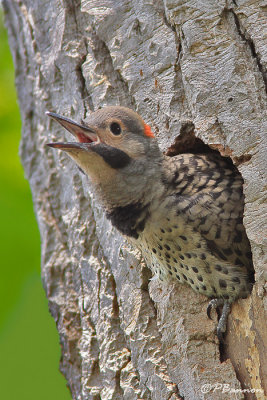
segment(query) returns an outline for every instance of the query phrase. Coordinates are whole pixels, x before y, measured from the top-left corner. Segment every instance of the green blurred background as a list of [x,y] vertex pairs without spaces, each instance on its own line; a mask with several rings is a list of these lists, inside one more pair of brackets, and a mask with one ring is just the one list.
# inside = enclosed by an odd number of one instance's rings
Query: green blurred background
[[48,305],[41,282],[40,261],[40,239],[37,225],[33,210],[32,200],[29,185],[25,178],[18,154],[21,126],[19,111],[14,84],[14,70],[10,52],[0,3],[0,255],[0,271],[1,275],[0,282],[0,398],[7,400],[48,400],[69,400],[71,396],[66,386],[66,381],[59,371],[60,348],[59,339],[54,321],[48,311]]

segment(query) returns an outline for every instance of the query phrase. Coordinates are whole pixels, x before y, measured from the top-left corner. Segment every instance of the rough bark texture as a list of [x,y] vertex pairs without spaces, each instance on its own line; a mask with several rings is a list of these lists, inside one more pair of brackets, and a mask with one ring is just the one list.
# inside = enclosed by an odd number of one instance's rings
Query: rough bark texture
[[[16,81],[23,124],[21,154],[27,177],[30,182],[42,240],[42,276],[52,315],[57,323],[62,349],[61,369],[67,380],[74,399],[156,399],[263,399],[267,395],[266,320],[266,265],[264,261],[264,217],[266,213],[264,179],[266,185],[266,88],[267,36],[266,0],[146,0],[71,0],[3,0],[7,26],[16,69]],[[163,152],[173,144],[182,127],[194,124],[196,136],[234,160],[244,178],[246,202],[244,222],[251,242],[256,273],[256,282],[251,297],[238,301],[232,308],[225,345],[219,347],[214,332],[215,322],[206,318],[207,299],[184,286],[166,287],[154,281],[149,283],[150,273],[136,249],[132,249],[106,219],[95,199],[88,179],[82,176],[69,158],[46,147],[46,143],[69,135],[44,115],[47,109],[78,120],[99,107],[118,104],[136,109],[155,130]],[[253,389],[249,394],[240,390]]]

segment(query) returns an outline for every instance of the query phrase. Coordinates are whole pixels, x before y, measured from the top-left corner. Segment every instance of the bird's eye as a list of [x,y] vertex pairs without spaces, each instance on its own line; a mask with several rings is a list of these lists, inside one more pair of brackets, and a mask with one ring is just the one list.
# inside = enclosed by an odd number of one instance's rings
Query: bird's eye
[[110,128],[111,132],[115,135],[120,135],[121,133],[121,129],[120,125],[116,122],[112,122],[114,123],[111,123]]

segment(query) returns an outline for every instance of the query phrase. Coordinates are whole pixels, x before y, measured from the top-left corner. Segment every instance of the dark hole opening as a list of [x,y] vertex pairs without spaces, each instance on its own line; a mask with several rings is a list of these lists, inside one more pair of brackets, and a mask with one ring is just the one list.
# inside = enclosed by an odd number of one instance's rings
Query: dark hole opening
[[223,159],[228,165],[237,170],[236,166],[249,161],[252,156],[248,154],[240,156],[241,157],[234,156],[231,158],[232,151],[229,147],[224,147],[220,144],[206,145],[200,138],[196,137],[194,131],[195,127],[192,121],[187,121],[182,124],[180,131],[180,135],[176,137],[175,141],[168,149],[165,154],[171,157],[184,153],[201,154],[212,153]]

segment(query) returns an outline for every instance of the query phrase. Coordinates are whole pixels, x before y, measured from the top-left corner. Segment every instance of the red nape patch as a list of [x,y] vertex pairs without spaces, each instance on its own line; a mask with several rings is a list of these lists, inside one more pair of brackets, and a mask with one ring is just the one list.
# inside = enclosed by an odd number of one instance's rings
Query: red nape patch
[[144,123],[144,133],[146,136],[154,138],[155,137],[154,134],[151,130],[150,126]]

